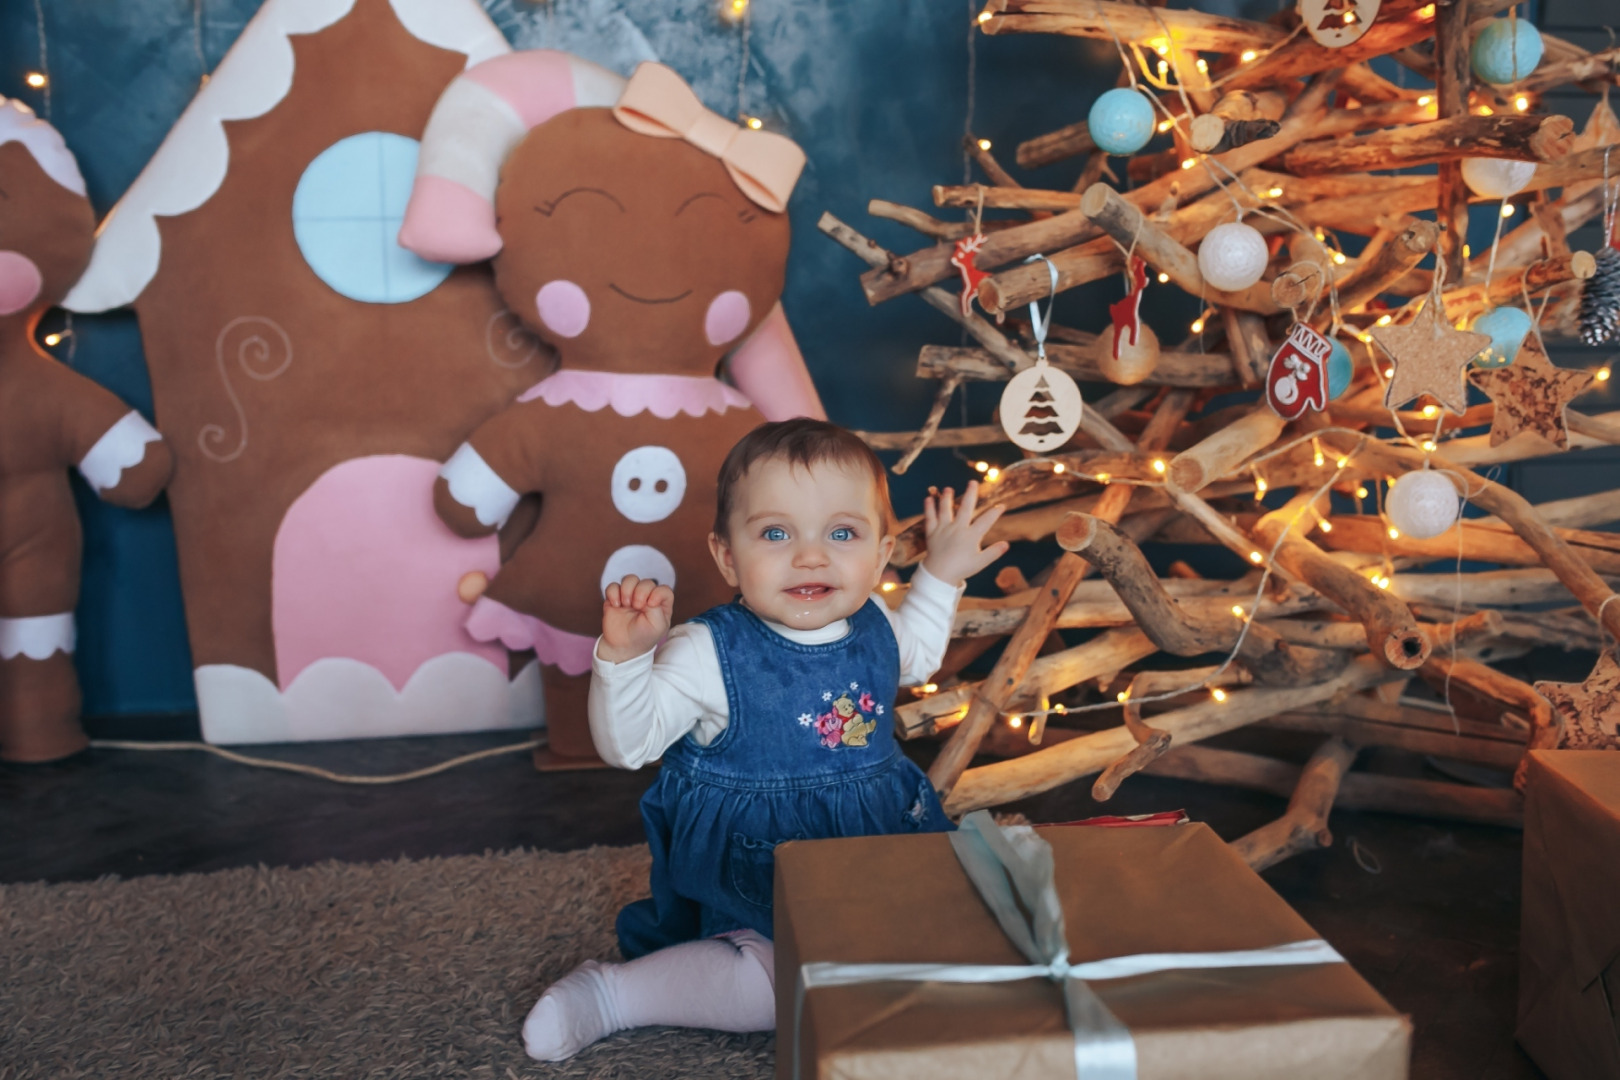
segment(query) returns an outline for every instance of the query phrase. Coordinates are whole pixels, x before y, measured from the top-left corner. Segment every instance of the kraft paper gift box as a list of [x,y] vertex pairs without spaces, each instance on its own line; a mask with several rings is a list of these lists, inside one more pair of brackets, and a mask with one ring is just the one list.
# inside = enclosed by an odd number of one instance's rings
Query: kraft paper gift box
[[1518,1040],[1551,1080],[1603,1080],[1620,1076],[1620,901],[1620,755],[1612,751],[1555,750],[1531,752],[1527,778],[1524,827]]
[[[1135,1069],[1104,1068],[1086,1073],[1112,1080],[1396,1080],[1407,1076],[1411,1026],[1205,825],[1115,830],[1048,826],[1033,831],[1051,846],[1052,877],[1062,918],[1058,934],[1074,964],[1151,954],[1273,950],[1275,946],[1312,942],[1335,962],[1169,970],[1108,980],[1081,976],[1134,1041]],[[1066,1011],[1064,986],[1047,977],[975,984],[883,980],[799,990],[802,964],[1030,965],[969,879],[947,833],[790,842],[776,849],[775,910],[778,1080],[810,1080],[984,1080],[1073,1080],[1077,1073],[1076,1038]]]

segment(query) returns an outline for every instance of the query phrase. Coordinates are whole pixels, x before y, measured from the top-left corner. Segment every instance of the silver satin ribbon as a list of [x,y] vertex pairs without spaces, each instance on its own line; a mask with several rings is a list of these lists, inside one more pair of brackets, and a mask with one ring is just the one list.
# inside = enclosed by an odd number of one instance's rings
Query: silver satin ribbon
[[1043,977],[1062,984],[1069,1022],[1074,1036],[1074,1061],[1077,1080],[1137,1080],[1136,1053],[1133,1036],[1088,985],[1089,981],[1123,978],[1172,970],[1207,969],[1342,963],[1344,959],[1325,941],[1314,939],[1254,950],[1139,954],[1070,965],[1063,916],[1055,884],[1055,869],[1050,845],[1027,826],[998,827],[986,810],[969,813],[949,839],[962,866],[1009,939],[1032,963],[1028,965],[990,965],[820,962],[803,964],[797,979],[793,1037],[793,1077],[800,1078],[800,1032],[805,994],[809,989],[888,981],[907,981],[984,984]]

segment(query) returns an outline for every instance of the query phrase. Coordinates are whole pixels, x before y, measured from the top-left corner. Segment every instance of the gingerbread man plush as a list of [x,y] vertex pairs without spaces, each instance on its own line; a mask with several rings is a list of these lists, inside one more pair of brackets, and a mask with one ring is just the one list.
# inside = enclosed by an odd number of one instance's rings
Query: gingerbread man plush
[[75,641],[74,610],[78,597],[82,538],[67,471],[75,466],[99,497],[120,506],[141,507],[154,500],[169,478],[173,458],[156,430],[112,393],[48,356],[35,343],[34,330],[43,314],[66,294],[88,264],[96,221],[75,161],[58,132],[19,102],[0,98],[0,760],[42,762],[71,755],[88,745],[79,721],[80,693],[72,658]]
[[[550,762],[563,765],[594,761],[584,702],[605,584],[630,573],[678,586],[676,618],[686,618],[732,597],[707,551],[719,465],[730,447],[761,420],[824,414],[780,306],[790,234],[784,206],[805,160],[797,145],[779,135],[742,128],[708,111],[673,70],[644,62],[628,81],[566,53],[540,50],[499,57],[471,68],[447,87],[424,133],[418,175],[400,236],[401,244],[432,260],[463,263],[493,257],[497,286],[508,307],[556,349],[560,368],[479,429],[444,465],[436,490],[437,511],[452,528],[469,537],[501,529],[525,494],[541,494],[539,520],[472,607],[466,627],[475,638],[535,651],[544,664]],[[729,351],[733,387],[717,379],[718,364]]]

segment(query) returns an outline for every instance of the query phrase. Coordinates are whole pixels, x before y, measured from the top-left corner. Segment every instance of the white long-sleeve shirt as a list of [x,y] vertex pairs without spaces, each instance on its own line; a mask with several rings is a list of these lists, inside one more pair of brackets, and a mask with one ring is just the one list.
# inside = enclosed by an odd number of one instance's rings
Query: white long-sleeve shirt
[[[667,748],[689,733],[701,745],[708,745],[729,726],[729,703],[715,644],[709,629],[701,623],[685,623],[673,629],[662,646],[629,660],[614,664],[593,651],[588,717],[597,752],[610,765],[633,770],[659,758]],[[878,602],[889,621],[899,646],[901,685],[921,685],[938,669],[950,640],[956,607],[962,592],[919,567],[897,612]],[[798,630],[764,619],[767,628],[787,639],[806,646],[838,641],[850,632],[847,618],[815,630]]]

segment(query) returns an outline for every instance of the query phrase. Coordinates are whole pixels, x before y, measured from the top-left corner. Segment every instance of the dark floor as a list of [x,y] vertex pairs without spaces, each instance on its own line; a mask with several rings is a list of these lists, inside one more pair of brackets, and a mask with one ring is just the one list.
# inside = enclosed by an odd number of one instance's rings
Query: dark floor
[[[358,787],[241,766],[198,752],[97,751],[57,765],[0,769],[0,881],[64,880],[212,870],[259,863],[295,866],[325,859],[357,861],[481,852],[525,846],[552,850],[642,840],[636,802],[652,772],[535,773],[526,752],[487,759],[441,775],[396,786]],[[1366,814],[1334,813],[1332,849],[1291,859],[1266,873],[1266,879],[1398,1008],[1412,1015],[1416,1031],[1412,1076],[1421,1080],[1506,1080],[1541,1076],[1513,1042],[1518,926],[1520,835],[1515,831]],[[1280,814],[1279,798],[1139,775],[1124,786],[1105,812],[1132,813],[1180,807],[1230,840]],[[518,740],[506,734],[265,748],[261,753],[343,772],[388,773],[413,769],[458,754]],[[1017,806],[1035,821],[1068,820],[1104,812],[1078,783]],[[160,737],[196,738],[195,720],[178,716]],[[129,725],[98,724],[91,733],[104,738],[128,737]],[[145,720],[138,731],[153,738],[155,725]]]

